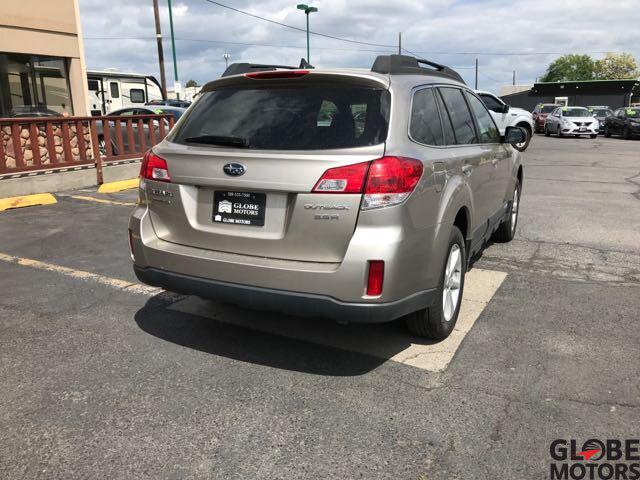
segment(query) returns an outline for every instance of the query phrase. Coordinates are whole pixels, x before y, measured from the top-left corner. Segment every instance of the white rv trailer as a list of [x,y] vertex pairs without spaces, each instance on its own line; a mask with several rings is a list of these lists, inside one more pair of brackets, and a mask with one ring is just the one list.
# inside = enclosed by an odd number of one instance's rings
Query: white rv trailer
[[88,90],[88,110],[93,115],[104,115],[117,110],[134,106],[141,106],[150,100],[162,100],[162,90],[157,80],[152,76],[142,74],[121,72],[110,69],[101,71],[93,70],[87,70]]

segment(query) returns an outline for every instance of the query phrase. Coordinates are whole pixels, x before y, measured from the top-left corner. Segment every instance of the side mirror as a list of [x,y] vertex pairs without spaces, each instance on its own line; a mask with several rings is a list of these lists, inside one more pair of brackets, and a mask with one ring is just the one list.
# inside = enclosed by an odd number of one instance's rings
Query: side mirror
[[503,143],[514,144],[522,143],[526,141],[527,135],[526,131],[523,128],[514,126],[508,126],[505,130],[505,134],[503,138]]
[[509,112],[510,108],[510,106],[506,104],[505,103],[502,114],[503,113],[505,114]]

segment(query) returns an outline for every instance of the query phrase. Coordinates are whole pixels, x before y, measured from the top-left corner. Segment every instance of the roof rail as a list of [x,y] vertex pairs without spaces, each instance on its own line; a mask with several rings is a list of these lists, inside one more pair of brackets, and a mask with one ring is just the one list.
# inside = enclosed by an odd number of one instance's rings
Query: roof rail
[[279,69],[287,69],[291,70],[298,69],[313,69],[314,67],[308,63],[305,59],[301,59],[300,65],[298,67],[294,66],[261,64],[241,63],[233,63],[226,68],[221,77],[225,77],[233,75],[243,74],[262,71],[273,71]]
[[[457,72],[450,68],[427,60],[421,59],[411,56],[397,55],[382,55],[377,57],[371,69],[372,72],[384,74],[411,74],[444,76],[458,81],[465,84],[464,80]],[[426,68],[421,66],[422,63],[433,68]]]

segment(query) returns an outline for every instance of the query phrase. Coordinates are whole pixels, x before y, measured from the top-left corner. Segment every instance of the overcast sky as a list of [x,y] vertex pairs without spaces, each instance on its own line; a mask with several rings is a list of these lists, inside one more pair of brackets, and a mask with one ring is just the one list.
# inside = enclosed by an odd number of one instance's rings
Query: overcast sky
[[[397,45],[398,32],[402,31],[404,47],[426,58],[455,67],[471,86],[474,81],[473,65],[477,56],[480,64],[479,88],[497,91],[501,85],[511,84],[513,69],[517,72],[517,84],[531,84],[553,59],[564,53],[588,53],[598,59],[607,51],[628,51],[640,61],[640,0],[316,0],[308,3],[320,9],[310,17],[312,31],[380,45]],[[223,53],[229,53],[232,61],[297,65],[306,54],[306,39],[304,33],[241,14],[203,0],[173,0],[173,9],[179,77],[183,85],[190,78],[202,83],[218,77],[224,69]],[[91,69],[111,68],[154,75],[159,79],[152,0],[79,0],[87,66]],[[394,52],[394,48],[355,44],[311,35],[311,62],[318,67],[335,66],[370,67],[376,55]],[[296,9],[297,0],[220,0],[224,4],[283,23],[305,28],[304,13]],[[167,0],[159,0],[168,86],[173,86],[173,74]]]

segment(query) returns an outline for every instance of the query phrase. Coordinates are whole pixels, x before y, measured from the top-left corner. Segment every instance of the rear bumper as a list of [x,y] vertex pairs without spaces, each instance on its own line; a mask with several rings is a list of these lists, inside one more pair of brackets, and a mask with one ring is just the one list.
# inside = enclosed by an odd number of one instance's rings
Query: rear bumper
[[323,295],[286,291],[225,282],[176,273],[150,267],[144,268],[134,264],[134,271],[139,280],[146,284],[163,288],[167,290],[235,304],[249,308],[277,311],[299,316],[328,318],[340,322],[382,323],[393,320],[431,305],[438,298],[436,289],[421,291],[399,300],[386,303],[365,303],[345,302]]

